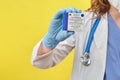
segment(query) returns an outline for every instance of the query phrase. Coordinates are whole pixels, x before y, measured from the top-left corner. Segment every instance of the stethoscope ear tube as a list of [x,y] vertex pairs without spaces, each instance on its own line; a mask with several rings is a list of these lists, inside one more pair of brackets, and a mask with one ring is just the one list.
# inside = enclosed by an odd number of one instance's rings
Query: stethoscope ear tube
[[81,61],[83,65],[88,66],[92,63],[91,62],[90,55],[89,54],[91,45],[93,38],[95,32],[100,21],[101,17],[98,17],[95,21],[92,28],[91,29],[88,39],[87,43],[84,54],[81,56]]

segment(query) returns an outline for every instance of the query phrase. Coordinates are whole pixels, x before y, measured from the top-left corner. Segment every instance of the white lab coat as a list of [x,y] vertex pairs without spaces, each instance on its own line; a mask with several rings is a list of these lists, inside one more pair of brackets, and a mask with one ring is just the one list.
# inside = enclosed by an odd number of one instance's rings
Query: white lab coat
[[90,51],[91,65],[87,67],[83,65],[82,64],[80,61],[80,57],[81,57],[84,51],[89,34],[91,28],[95,20],[90,19],[93,17],[93,13],[91,12],[86,12],[85,15],[85,26],[83,30],[84,31],[77,32],[73,35],[68,38],[62,42],[59,43],[56,48],[55,48],[51,51],[41,56],[36,56],[38,48],[41,42],[40,40],[37,45],[34,47],[32,55],[32,63],[34,66],[42,69],[43,68],[47,68],[52,67],[61,62],[68,54],[74,47],[75,49],[74,60],[72,73],[70,79],[71,80],[103,80],[105,69],[106,60],[107,46],[108,28],[107,12],[103,17],[102,17],[95,33],[94,36],[91,46]]

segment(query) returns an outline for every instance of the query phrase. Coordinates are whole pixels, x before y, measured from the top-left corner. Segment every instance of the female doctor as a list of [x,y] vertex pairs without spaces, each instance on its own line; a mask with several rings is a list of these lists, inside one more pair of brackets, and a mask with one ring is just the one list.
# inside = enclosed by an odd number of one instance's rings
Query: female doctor
[[50,24],[48,31],[41,41],[39,41],[37,45],[34,47],[32,55],[32,65],[38,68],[39,68],[43,69],[52,67],[56,65],[62,61],[68,54],[73,48],[75,48],[75,52],[73,68],[70,80],[120,80],[120,31],[120,1],[118,0],[91,0],[91,7],[89,10],[85,11],[85,16],[84,14],[85,22],[84,28],[82,31],[76,32],[68,31],[64,31],[61,29],[64,23],[62,21],[62,16],[66,10],[66,12],[80,13],[82,11],[73,8],[69,8],[63,9],[57,12],[53,18]]

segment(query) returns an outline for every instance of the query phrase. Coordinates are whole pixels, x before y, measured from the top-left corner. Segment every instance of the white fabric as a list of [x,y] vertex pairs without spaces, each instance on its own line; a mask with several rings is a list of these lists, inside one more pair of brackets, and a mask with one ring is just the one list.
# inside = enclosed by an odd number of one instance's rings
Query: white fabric
[[70,79],[71,80],[103,80],[105,70],[106,58],[107,41],[108,33],[108,27],[107,16],[107,12],[105,15],[101,20],[95,33],[92,44],[90,49],[90,53],[91,61],[92,61],[91,65],[87,67],[81,64],[83,63],[80,62],[80,58],[84,51],[84,50],[88,37],[91,27],[93,24],[93,23],[95,20],[90,19],[93,17],[93,13],[87,12],[86,11],[85,18],[85,26],[84,30],[80,32],[76,32],[75,34],[71,36],[67,39],[57,45],[58,46],[51,51],[41,56],[36,56],[38,48],[41,42],[40,42],[34,47],[33,52],[32,61],[31,61],[34,66],[39,68],[42,69],[49,68],[54,66],[61,62],[75,46],[75,53],[72,73]]
[[114,7],[120,12],[120,0],[109,0],[110,4]]

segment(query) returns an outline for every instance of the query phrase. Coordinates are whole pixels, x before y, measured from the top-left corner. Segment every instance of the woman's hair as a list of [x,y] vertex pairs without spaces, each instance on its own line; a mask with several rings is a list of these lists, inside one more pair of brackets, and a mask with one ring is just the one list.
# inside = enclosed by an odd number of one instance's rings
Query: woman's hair
[[91,0],[91,7],[87,10],[90,11],[94,12],[97,16],[97,17],[102,16],[107,12],[109,11],[110,7],[110,2],[109,4],[108,0]]

